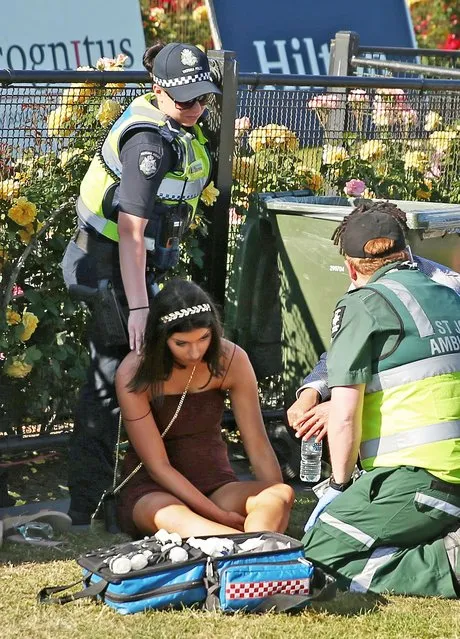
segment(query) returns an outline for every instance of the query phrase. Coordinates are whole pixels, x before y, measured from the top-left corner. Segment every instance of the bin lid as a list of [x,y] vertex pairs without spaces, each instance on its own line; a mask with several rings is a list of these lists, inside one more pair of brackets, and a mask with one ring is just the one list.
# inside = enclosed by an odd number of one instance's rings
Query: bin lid
[[[302,195],[302,191],[293,192],[265,193],[259,195],[259,201],[265,210],[269,212],[279,212],[284,214],[303,215],[333,221],[340,223],[345,215],[349,214],[354,206],[358,205],[361,200],[337,196],[320,196]],[[425,202],[401,200],[388,200],[396,205],[406,213],[406,220],[409,229],[419,229],[431,234],[438,232],[446,233],[460,233],[460,204]],[[384,201],[381,199],[373,199],[374,202]]]

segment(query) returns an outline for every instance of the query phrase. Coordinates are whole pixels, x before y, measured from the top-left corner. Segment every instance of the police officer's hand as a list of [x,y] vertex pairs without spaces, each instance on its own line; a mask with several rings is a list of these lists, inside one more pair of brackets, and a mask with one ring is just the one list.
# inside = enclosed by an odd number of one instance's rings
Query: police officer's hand
[[143,345],[145,329],[149,309],[148,307],[129,312],[128,327],[130,349],[135,351],[139,354]]
[[296,433],[296,437],[306,439],[315,436],[317,442],[321,441],[327,434],[327,428],[330,406],[330,400],[319,404],[306,412],[303,417],[297,424]]
[[310,516],[305,525],[304,530],[306,532],[313,527],[317,520],[320,515],[327,506],[337,497],[342,494],[342,492],[330,487],[319,500],[315,508],[312,512]]

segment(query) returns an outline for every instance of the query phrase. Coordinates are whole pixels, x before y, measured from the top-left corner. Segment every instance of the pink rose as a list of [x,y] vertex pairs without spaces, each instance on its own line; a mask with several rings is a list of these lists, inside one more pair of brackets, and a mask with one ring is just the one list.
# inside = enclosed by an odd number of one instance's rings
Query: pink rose
[[366,185],[364,181],[357,179],[352,179],[345,184],[344,191],[347,196],[357,197],[361,197],[366,189]]

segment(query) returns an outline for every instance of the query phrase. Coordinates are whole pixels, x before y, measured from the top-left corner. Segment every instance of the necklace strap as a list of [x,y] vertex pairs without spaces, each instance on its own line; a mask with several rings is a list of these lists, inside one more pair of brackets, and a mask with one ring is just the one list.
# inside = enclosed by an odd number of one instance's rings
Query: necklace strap
[[[119,451],[120,438],[121,434],[122,417],[120,411],[116,456],[114,479],[112,493],[117,494],[126,484],[140,469],[144,465],[141,461],[126,478],[117,486],[115,486],[116,474],[118,469]],[[196,368],[195,364],[177,406],[174,414],[166,428],[161,434],[161,438],[164,439],[164,438],[177,418],[184,402],[194,375]]]

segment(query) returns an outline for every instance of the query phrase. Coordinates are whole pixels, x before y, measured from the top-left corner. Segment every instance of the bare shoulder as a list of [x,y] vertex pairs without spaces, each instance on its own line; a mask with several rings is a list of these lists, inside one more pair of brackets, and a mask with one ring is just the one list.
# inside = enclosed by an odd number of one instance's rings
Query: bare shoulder
[[224,388],[228,388],[232,386],[238,381],[244,381],[247,376],[253,374],[253,370],[247,354],[245,350],[236,344],[224,339],[222,341],[224,361],[225,379]]
[[117,384],[125,385],[130,382],[136,371],[138,367],[141,360],[140,356],[134,351],[131,351],[122,361],[119,366],[116,373],[116,380]]

